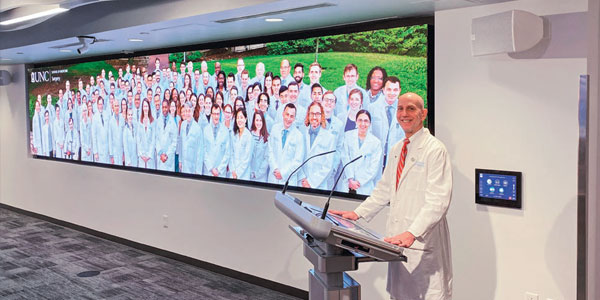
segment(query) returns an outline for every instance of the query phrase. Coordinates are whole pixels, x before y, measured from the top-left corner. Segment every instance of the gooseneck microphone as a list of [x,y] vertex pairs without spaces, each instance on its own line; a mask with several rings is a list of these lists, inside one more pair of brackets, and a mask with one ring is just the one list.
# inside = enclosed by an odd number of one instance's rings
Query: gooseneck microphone
[[302,164],[295,169],[288,177],[283,188],[282,193],[284,195],[288,187],[289,181],[292,175],[296,172],[305,164],[310,160],[316,157],[325,155],[336,152],[336,150],[332,150],[332,151],[323,152],[323,153],[316,154],[303,161]]
[[321,219],[323,219],[324,220],[327,214],[328,208],[329,208],[330,200],[335,189],[339,181],[343,174],[345,168],[352,163],[356,161],[362,157],[362,155],[360,155],[344,165],[339,175],[336,180],[334,185],[330,192],[330,194],[329,196],[322,212]]

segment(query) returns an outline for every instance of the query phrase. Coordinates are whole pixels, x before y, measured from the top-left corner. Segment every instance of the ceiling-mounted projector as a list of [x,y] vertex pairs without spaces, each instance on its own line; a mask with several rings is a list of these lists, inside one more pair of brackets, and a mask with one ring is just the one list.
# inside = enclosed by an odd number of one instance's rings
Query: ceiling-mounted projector
[[89,51],[89,45],[93,44],[97,41],[95,37],[91,36],[78,36],[78,39],[82,46],[78,48],[77,49],[78,54],[83,54]]

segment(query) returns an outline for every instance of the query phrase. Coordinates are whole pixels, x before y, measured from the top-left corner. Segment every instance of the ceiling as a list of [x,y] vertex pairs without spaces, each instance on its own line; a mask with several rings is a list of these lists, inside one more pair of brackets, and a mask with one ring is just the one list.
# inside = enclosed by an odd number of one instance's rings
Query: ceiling
[[[402,18],[426,16],[433,16],[434,11],[509,1],[508,0],[368,0],[368,6],[364,0],[277,0],[229,0],[213,1],[181,0],[39,0],[1,0],[0,5],[0,18],[13,9],[31,4],[59,4],[72,7],[69,11],[22,26],[27,28],[16,29],[0,25],[0,64],[36,63],[139,51],[268,35],[390,18]],[[88,53],[81,55],[76,52],[78,45],[64,46],[77,43],[79,35],[89,35],[105,41],[90,45]],[[283,18],[283,22],[273,23],[265,22],[265,18]],[[133,42],[129,39],[140,39],[144,41]]]

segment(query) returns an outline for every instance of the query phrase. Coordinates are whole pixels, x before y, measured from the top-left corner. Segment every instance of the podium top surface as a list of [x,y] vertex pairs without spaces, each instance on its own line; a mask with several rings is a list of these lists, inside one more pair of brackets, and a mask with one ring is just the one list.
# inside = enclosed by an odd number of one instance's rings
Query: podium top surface
[[374,258],[379,261],[406,260],[406,257],[402,253],[404,248],[383,241],[382,236],[355,221],[350,220],[329,213],[325,219],[321,219],[322,209],[304,202],[292,196],[277,191],[275,198],[275,206],[279,209],[295,223],[317,240]]

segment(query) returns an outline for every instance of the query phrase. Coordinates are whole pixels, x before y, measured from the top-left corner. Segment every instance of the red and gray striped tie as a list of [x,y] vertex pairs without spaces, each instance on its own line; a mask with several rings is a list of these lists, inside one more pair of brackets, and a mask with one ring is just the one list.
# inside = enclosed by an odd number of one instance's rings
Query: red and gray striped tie
[[407,154],[407,146],[410,142],[410,141],[407,137],[406,139],[405,137],[403,146],[401,150],[401,155],[399,160],[397,169],[396,186],[396,191],[398,188],[398,186],[405,163],[406,158]]

